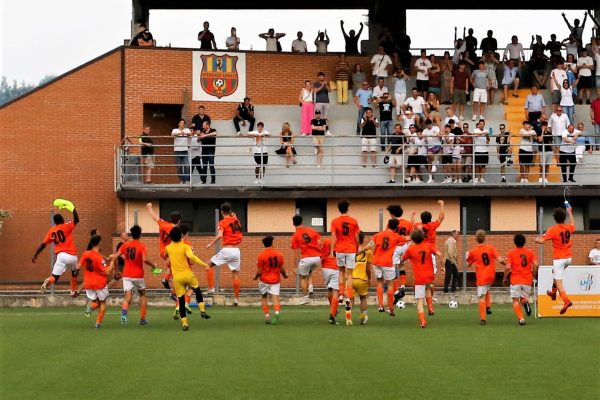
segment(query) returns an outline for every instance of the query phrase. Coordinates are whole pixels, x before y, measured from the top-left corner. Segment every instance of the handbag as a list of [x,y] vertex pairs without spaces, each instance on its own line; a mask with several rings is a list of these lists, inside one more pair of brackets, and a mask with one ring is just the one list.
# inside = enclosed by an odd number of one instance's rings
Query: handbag
[[387,165],[389,162],[390,158],[387,154],[385,157],[384,155],[383,162],[383,163]]

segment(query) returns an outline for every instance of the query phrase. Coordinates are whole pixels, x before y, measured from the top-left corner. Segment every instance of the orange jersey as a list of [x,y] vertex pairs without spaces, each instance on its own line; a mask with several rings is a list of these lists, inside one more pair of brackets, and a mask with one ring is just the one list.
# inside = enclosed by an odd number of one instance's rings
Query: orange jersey
[[438,220],[424,224],[420,222],[414,224],[414,229],[422,229],[425,235],[424,241],[431,244],[435,246],[436,240],[436,230],[441,224]]
[[91,290],[100,290],[107,286],[107,268],[105,259],[99,252],[92,250],[84,252],[79,263],[84,269],[84,288]]
[[77,255],[76,247],[73,242],[72,232],[76,225],[72,221],[70,222],[56,225],[49,229],[43,241],[47,245],[54,242],[54,253],[57,254],[63,252],[73,255]]
[[280,267],[282,267],[284,262],[282,253],[272,248],[267,248],[260,253],[257,260],[257,265],[260,270],[260,281],[264,283],[271,284],[280,283],[281,279],[280,272]]
[[374,266],[383,267],[393,267],[393,254],[396,247],[405,243],[405,239],[395,232],[387,229],[386,230],[378,233],[373,236],[374,245],[372,262]]
[[300,249],[301,255],[303,258],[308,257],[317,257],[321,256],[321,248],[319,244],[320,236],[314,229],[302,226],[298,226],[296,231],[292,237],[291,241],[291,245],[292,249]]
[[223,234],[223,245],[237,245],[241,243],[242,239],[242,228],[240,223],[237,217],[230,215],[223,218],[219,223],[219,229]]
[[510,279],[510,283],[514,285],[531,285],[533,279],[532,270],[533,264],[537,264],[537,258],[532,250],[525,248],[514,248],[507,255],[508,264],[510,267],[511,274]]
[[563,259],[572,257],[572,253],[571,249],[572,245],[571,239],[571,235],[575,230],[575,226],[571,224],[556,224],[548,229],[543,236],[544,241],[548,240],[552,240],[553,248],[553,259]]
[[432,283],[434,279],[434,271],[432,259],[432,255],[436,253],[437,249],[431,244],[424,241],[418,244],[411,244],[402,256],[402,260],[410,260],[413,269],[414,281],[414,285],[423,285]]
[[499,255],[494,246],[487,244],[478,244],[476,247],[469,251],[467,261],[468,265],[475,264],[476,278],[476,284],[479,286],[489,285],[493,283],[496,275],[495,262]]
[[400,245],[406,244],[406,240],[404,240],[404,236],[409,236],[413,229],[413,225],[408,220],[400,218],[399,220],[398,218],[399,224],[399,225],[395,232],[402,236],[404,241]]
[[127,241],[120,247],[118,252],[123,255],[125,262],[123,273],[123,277],[132,278],[144,278],[143,259],[147,253],[146,246],[138,240],[133,239]]
[[342,215],[334,219],[331,223],[331,232],[335,233],[336,239],[334,250],[337,253],[356,253],[358,248],[357,235],[359,231],[359,227],[357,221],[353,218],[346,215]]
[[337,266],[337,262],[335,257],[330,257],[331,245],[330,239],[325,239],[322,244],[321,263],[321,267],[329,269],[339,270],[339,267]]
[[175,225],[162,219],[158,219],[157,223],[159,227],[159,233],[160,257],[166,260],[167,258],[164,253],[165,247],[171,243],[170,234],[171,231],[174,226]]

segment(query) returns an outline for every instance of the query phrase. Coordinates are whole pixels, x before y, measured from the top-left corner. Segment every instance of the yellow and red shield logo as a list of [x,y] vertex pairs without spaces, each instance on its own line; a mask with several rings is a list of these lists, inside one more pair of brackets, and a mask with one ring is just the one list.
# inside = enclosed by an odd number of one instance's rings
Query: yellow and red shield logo
[[217,97],[218,99],[233,94],[237,89],[239,80],[236,68],[238,57],[236,56],[209,54],[211,55],[201,55],[202,63],[202,69],[200,78],[202,89],[208,94]]

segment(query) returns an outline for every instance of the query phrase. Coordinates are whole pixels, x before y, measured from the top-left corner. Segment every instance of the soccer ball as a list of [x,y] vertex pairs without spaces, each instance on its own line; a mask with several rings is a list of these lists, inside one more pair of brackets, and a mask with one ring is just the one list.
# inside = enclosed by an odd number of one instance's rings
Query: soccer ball
[[404,309],[406,306],[404,302],[405,301],[398,301],[395,306],[396,308],[400,309]]
[[458,302],[455,300],[450,300],[448,304],[449,307],[452,308],[458,308],[459,306]]
[[224,82],[222,79],[216,79],[214,82],[215,86],[221,88],[219,87],[223,87],[225,83]]

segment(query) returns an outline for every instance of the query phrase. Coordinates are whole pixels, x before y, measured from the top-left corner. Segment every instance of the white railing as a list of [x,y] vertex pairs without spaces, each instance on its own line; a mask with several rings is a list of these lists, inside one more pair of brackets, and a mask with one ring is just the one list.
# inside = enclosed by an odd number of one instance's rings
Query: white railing
[[[510,146],[511,154],[501,159],[494,135],[485,147],[488,151],[488,160],[483,171],[479,169],[478,162],[484,162],[485,154],[469,155],[472,144],[461,144],[463,151],[459,157],[446,154],[441,149],[439,154],[420,157],[410,154],[412,148],[423,151],[423,147],[404,143],[402,153],[385,163],[385,158],[391,156],[381,149],[380,136],[376,141],[376,152],[368,154],[364,165],[360,136],[325,136],[323,147],[323,160],[319,167],[316,163],[316,151],[311,137],[297,137],[294,147],[297,153],[293,158],[274,153],[280,147],[272,143],[279,139],[271,136],[268,145],[260,147],[267,157],[256,157],[250,150],[252,144],[244,137],[225,137],[217,139],[214,158],[214,186],[239,187],[355,187],[365,186],[399,187],[425,185],[451,187],[466,187],[478,185],[564,185],[561,170],[566,167],[567,184],[575,184],[567,179],[572,177],[578,185],[600,185],[600,151],[584,147],[580,163],[573,164],[574,175],[568,175],[570,167],[565,161],[568,157],[560,157],[559,146],[554,146],[551,154],[543,148],[533,154],[533,160],[528,172],[520,170],[518,144]],[[186,153],[177,163],[172,144],[158,144],[153,146],[156,153],[154,157],[154,167],[147,176],[139,145],[118,146],[115,160],[116,176],[115,189],[138,189],[146,187],[198,187],[204,185],[213,185],[209,167],[201,165],[202,159],[194,158],[201,153]],[[398,162],[393,183],[390,168],[393,161]],[[155,139],[168,139],[163,136]],[[153,183],[145,184],[146,179]]]

